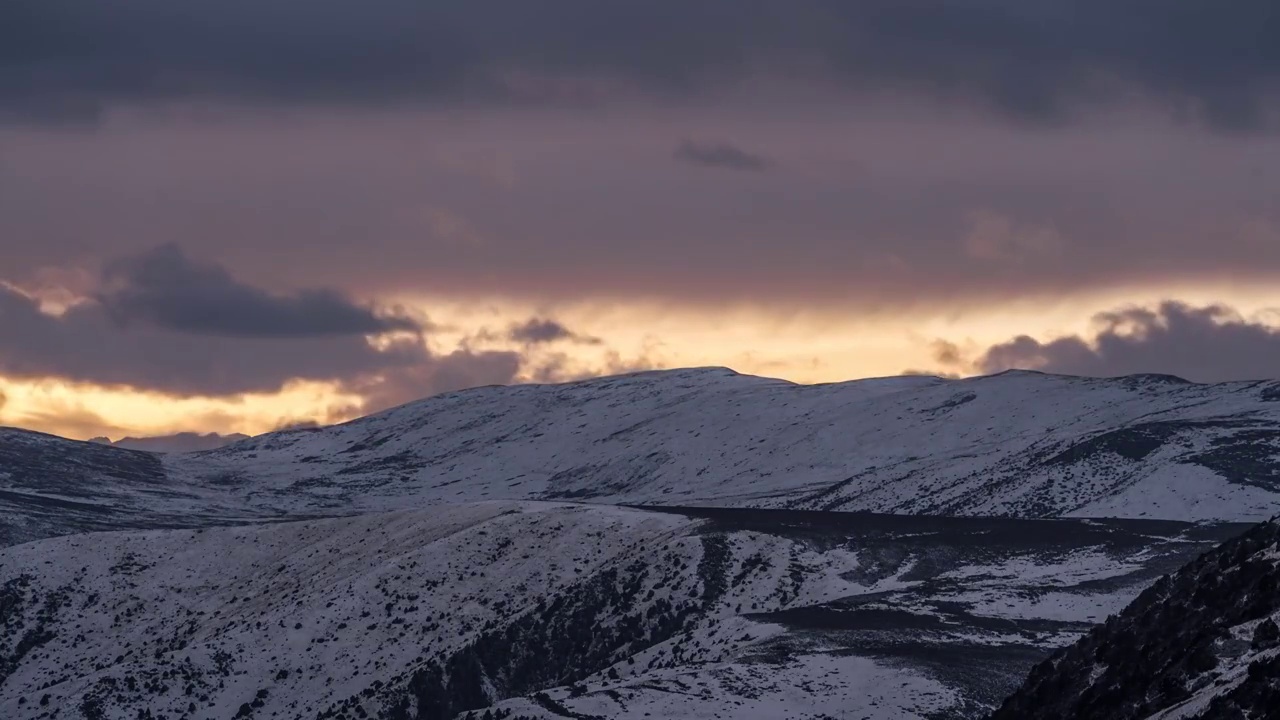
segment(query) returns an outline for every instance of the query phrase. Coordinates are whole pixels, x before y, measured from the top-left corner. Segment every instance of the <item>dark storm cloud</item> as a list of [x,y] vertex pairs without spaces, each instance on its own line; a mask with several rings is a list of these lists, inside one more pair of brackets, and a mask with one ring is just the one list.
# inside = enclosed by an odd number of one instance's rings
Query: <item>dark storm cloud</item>
[[[10,379],[54,379],[156,391],[181,396],[218,396],[279,391],[291,380],[333,381],[364,398],[361,410],[370,411],[475,382],[482,385],[513,381],[521,357],[514,353],[459,351],[444,356],[428,351],[419,337],[405,338],[374,347],[365,340],[362,330],[351,330],[352,334],[316,331],[318,326],[309,318],[302,326],[311,332],[298,332],[298,325],[283,322],[297,317],[284,313],[258,326],[194,320],[179,312],[180,321],[146,315],[133,316],[146,321],[121,324],[104,302],[88,301],[73,306],[60,316],[43,312],[35,299],[0,283],[0,375]],[[268,294],[241,284],[216,266],[202,266],[207,276],[225,280],[208,287],[239,288],[229,294],[259,300]],[[261,309],[269,314],[273,305]],[[102,297],[114,298],[109,290]]]
[[305,289],[292,294],[275,294],[237,281],[222,267],[194,262],[176,245],[165,245],[144,253],[108,264],[104,273],[104,288],[98,299],[111,316],[122,323],[143,322],[171,330],[202,335],[253,338],[292,338],[375,334],[398,330],[419,331],[419,325],[407,317],[381,316],[332,289]]
[[769,169],[773,164],[769,159],[746,151],[729,143],[701,143],[685,139],[674,151],[674,157],[678,160],[697,165],[743,171],[761,171]]
[[1270,379],[1280,377],[1280,328],[1247,319],[1231,308],[1221,305],[1197,307],[1169,301],[1154,309],[1132,308],[1098,314],[1094,319],[1100,328],[1093,339],[1070,336],[1042,343],[1025,335],[988,349],[975,363],[975,369],[988,373],[1017,368],[1075,375],[1107,377],[1143,373],[1164,373],[1199,382]]
[[51,377],[107,385],[151,389],[179,395],[221,395],[279,390],[289,379],[338,379],[353,375],[385,371],[429,360],[420,348],[403,344],[382,352],[371,348],[361,336],[239,339],[175,332],[147,325],[120,326],[101,304],[91,302],[75,306],[59,317],[41,312],[36,301],[0,285],[0,375],[12,378],[38,378]]
[[65,115],[91,117],[110,101],[216,97],[274,102],[309,101],[353,103],[490,98],[587,99],[610,83],[662,92],[694,92],[707,83],[731,81],[759,69],[814,73],[855,88],[913,90],[940,96],[976,98],[1024,119],[1060,119],[1073,103],[1112,100],[1133,89],[1177,104],[1223,129],[1253,129],[1264,123],[1264,98],[1280,77],[1280,17],[1273,0],[978,0],[962,3],[885,0],[697,0],[609,3],[592,0],[438,0],[429,3],[416,0],[227,0],[207,3],[140,0],[122,4],[83,0],[10,0],[0,5],[0,113],[37,120]]
[[561,341],[571,341],[583,344],[596,345],[602,343],[599,338],[579,334],[573,331],[558,321],[544,318],[531,318],[525,322],[516,324],[508,329],[507,338],[515,342],[527,344],[543,344]]

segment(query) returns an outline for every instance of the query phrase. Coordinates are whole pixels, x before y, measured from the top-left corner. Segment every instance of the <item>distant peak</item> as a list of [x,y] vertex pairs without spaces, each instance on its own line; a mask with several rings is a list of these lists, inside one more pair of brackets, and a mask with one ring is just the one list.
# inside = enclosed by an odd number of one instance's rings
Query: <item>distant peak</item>
[[1196,384],[1191,381],[1176,375],[1159,373],[1142,373],[1125,376],[1121,379],[1127,380],[1131,382],[1149,384],[1161,384],[1184,385]]
[[1059,378],[1077,380],[1089,380],[1118,381],[1132,386],[1141,385],[1193,385],[1197,383],[1175,375],[1162,373],[1140,373],[1125,375],[1103,376],[1079,375],[1048,372],[1030,369],[1013,368],[981,377],[1028,377]]
[[[1043,377],[1052,375],[1052,374],[1037,370],[1018,368],[1012,368],[991,374],[986,377],[1017,377],[1021,376],[1036,377]],[[1063,376],[1067,378],[1072,376]]]
[[735,377],[742,374],[725,366],[703,366],[701,367],[645,370],[610,376],[604,376],[595,379],[605,380],[615,377]]
[[247,438],[247,435],[236,433],[225,435],[213,432],[203,434],[187,431],[164,436],[126,437],[113,442],[105,438],[96,438],[90,442],[99,442],[121,448],[154,452],[190,452],[216,449]]

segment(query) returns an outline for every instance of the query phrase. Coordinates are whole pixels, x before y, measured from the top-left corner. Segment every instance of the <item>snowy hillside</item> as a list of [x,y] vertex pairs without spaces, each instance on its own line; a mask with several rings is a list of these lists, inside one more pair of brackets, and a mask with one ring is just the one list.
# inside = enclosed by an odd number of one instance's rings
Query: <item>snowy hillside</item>
[[999,701],[1039,659],[1131,600],[1147,582],[1242,528],[1147,521],[969,519],[755,510],[646,510],[593,505],[489,502],[342,518],[242,527],[109,533],[54,538],[0,550],[0,718],[155,718],[485,718],[957,718],[976,717]]
[[168,474],[158,455],[93,443],[75,442],[48,435],[13,429],[0,429],[0,547],[40,538],[82,532],[128,528],[175,528],[247,522],[279,516],[222,489],[212,477],[197,485]]
[[1280,525],[1269,521],[1211,551],[1144,591],[1129,607],[1078,642],[1037,666],[1023,687],[1002,705],[994,720],[1031,720],[1069,717],[1084,720],[1226,720],[1275,718],[1280,708]]
[[223,435],[216,433],[201,434],[192,432],[182,432],[163,436],[126,437],[113,441],[106,437],[93,438],[88,441],[115,447],[159,453],[184,452],[195,452],[216,449],[246,439],[251,436],[238,433]]
[[1280,487],[1280,383],[1192,384],[1158,375],[1105,380],[1016,372],[965,380],[908,377],[808,386],[706,369],[636,374],[564,385],[485,388],[432,398],[344,425],[318,430],[265,435],[199,456],[180,456],[169,466],[175,474],[235,476],[264,503],[304,501],[308,507],[401,507],[404,499],[439,501],[518,498],[577,499],[616,503],[705,504],[910,513],[1030,516],[1144,516],[1173,519],[1263,519],[1273,513]]
[[1259,520],[1271,516],[1280,498],[1280,382],[1195,385],[1163,376],[1094,379],[1016,372],[964,380],[906,377],[811,386],[741,375],[720,368],[634,374],[560,385],[481,388],[433,397],[343,425],[266,434],[211,452],[155,456],[16,431],[0,431],[0,542],[7,544],[89,529],[155,527],[390,510],[447,502],[536,499],[645,504],[738,506],[1018,517],[1097,516],[1205,520]]

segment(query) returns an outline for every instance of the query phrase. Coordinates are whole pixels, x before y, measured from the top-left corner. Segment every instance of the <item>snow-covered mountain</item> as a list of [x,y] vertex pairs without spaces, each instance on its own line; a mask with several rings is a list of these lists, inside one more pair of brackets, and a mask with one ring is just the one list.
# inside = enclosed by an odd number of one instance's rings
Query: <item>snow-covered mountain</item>
[[277,501],[314,507],[399,507],[407,497],[417,502],[519,498],[588,500],[613,503],[698,504],[961,515],[1155,517],[1173,519],[1262,519],[1270,515],[1280,491],[1280,383],[1191,384],[1161,375],[1102,380],[1018,372],[965,380],[906,377],[809,386],[706,369],[638,374],[562,385],[485,388],[436,397],[336,427],[261,436],[203,455],[176,458],[169,466],[173,475],[239,477],[265,504]]
[[566,718],[974,718],[1011,690],[1034,662],[1126,604],[1147,582],[1242,528],[1135,520],[1034,520],[924,517],[766,510],[682,509],[649,510],[595,505],[490,502],[260,526],[75,535],[0,549],[0,717],[117,719],[150,718]]
[[1205,720],[1270,719],[1280,715],[1280,538],[1280,523],[1267,522],[1207,553],[1146,589],[1131,605],[1080,640],[1037,666],[1021,689],[1003,703],[993,720],[1026,720],[1072,718],[1083,720]]
[[967,380],[903,377],[814,386],[702,369],[637,374],[559,385],[484,388],[437,396],[342,425],[271,433],[206,452],[159,454],[0,429],[0,648],[0,718],[64,718],[384,718],[391,720],[518,718],[976,718],[993,709],[1033,665],[1123,607],[1154,579],[1245,528],[1280,507],[1280,382],[1197,385],[1166,376],[1090,379],[1017,372]]
[[213,433],[178,432],[171,435],[138,437],[129,436],[113,441],[106,437],[93,438],[88,441],[128,449],[162,453],[179,452],[193,452],[216,449],[251,437],[240,433],[225,434]]
[[168,473],[160,455],[93,443],[75,441],[17,429],[0,429],[0,547],[47,537],[82,532],[125,529],[180,528],[247,522],[281,517],[282,512],[273,513],[219,487],[216,477],[206,478],[200,483],[191,483]]
[[0,431],[0,540],[9,543],[89,529],[163,526],[391,510],[440,503],[527,499],[675,505],[701,505],[1023,517],[1084,516],[1256,521],[1271,516],[1280,498],[1280,382],[1195,384],[1164,376],[1093,379],[1018,372],[961,380],[906,376],[808,387],[714,368],[643,373],[564,384],[481,388],[438,396],[338,426],[269,433],[209,452],[153,456],[13,431]]

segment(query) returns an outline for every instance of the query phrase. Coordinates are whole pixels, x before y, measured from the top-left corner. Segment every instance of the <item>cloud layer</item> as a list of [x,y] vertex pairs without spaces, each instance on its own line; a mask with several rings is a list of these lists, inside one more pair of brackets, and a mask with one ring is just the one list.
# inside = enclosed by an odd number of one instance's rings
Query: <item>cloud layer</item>
[[708,143],[685,140],[677,148],[673,154],[676,159],[690,164],[744,171],[761,171],[769,169],[774,164],[768,158],[749,152],[729,143]]
[[[887,336],[915,319],[981,315],[1017,302],[1044,308],[1068,298],[1108,308],[1115,297],[1220,297],[1260,306],[1280,275],[1280,16],[1271,0],[978,0],[962,3],[879,0],[703,0],[614,3],[591,0],[315,0],[172,1],[8,0],[0,12],[0,258],[0,377],[64,379],[198,397],[274,392],[294,380],[324,380],[357,394],[370,410],[443,390],[529,378],[554,380],[633,365],[611,351],[623,343],[604,319],[616,308],[659,308],[644,316],[667,341],[681,312],[812,331],[769,351],[794,363],[839,345],[829,318],[851,318]],[[1270,374],[1271,325],[1221,307],[1174,305],[1101,314],[1095,335],[1039,341],[1024,336],[974,354],[942,346],[940,362],[957,373],[1023,367],[1090,374],[1162,371],[1204,380]],[[82,299],[61,315],[45,312],[35,296],[51,274],[65,273],[65,296]],[[471,327],[439,328],[395,305],[461,307]],[[719,341],[685,331],[678,356],[733,363]],[[879,368],[926,364],[924,359],[867,345]],[[982,330],[985,343],[1046,325]],[[488,307],[521,308],[498,317]]]
[[422,331],[421,325],[408,317],[376,313],[374,309],[356,303],[335,289],[304,289],[291,294],[273,293],[238,282],[221,266],[193,262],[179,247],[171,244],[109,264],[104,271],[104,289],[96,298],[113,319],[124,324],[143,322],[160,328],[199,335],[251,338],[300,338],[349,335],[373,335],[393,331]]
[[[1091,337],[1070,336],[1042,342],[1024,335],[988,349],[974,362],[974,369],[987,373],[1016,368],[1075,375],[1107,377],[1147,373],[1168,374],[1199,382],[1272,379],[1280,375],[1280,327],[1261,320],[1252,320],[1223,305],[1196,307],[1176,302],[1166,302],[1155,308],[1130,308],[1097,314],[1094,319],[1099,330]],[[953,366],[960,362],[956,346],[944,342],[936,347],[938,359]]]
[[[365,398],[364,411],[372,411],[439,392],[483,384],[510,383],[516,376],[522,358],[515,352],[460,350],[445,354],[432,353],[423,342],[421,325],[404,317],[383,315],[329,288],[279,295],[239,282],[220,266],[194,262],[176,247],[168,246],[107,264],[99,293],[57,315],[43,312],[37,299],[0,283],[0,375],[12,379],[54,379],[157,391],[177,396],[217,396],[276,392],[293,380],[330,381]],[[372,343],[365,336],[406,330],[414,332]]]
[[567,341],[590,345],[602,344],[599,338],[580,334],[573,331],[560,322],[547,318],[540,318],[534,317],[524,322],[512,325],[507,331],[507,338],[518,343],[533,345]]
[[294,338],[237,338],[176,332],[150,324],[120,326],[102,305],[90,302],[74,306],[60,317],[42,312],[37,301],[11,289],[0,287],[0,374],[13,378],[31,379],[52,377],[104,385],[151,389],[182,396],[278,391],[289,379],[333,380],[356,375],[384,372],[426,361],[428,357],[419,347],[403,342],[383,351],[372,348],[361,336]]
[[[1280,136],[1207,139],[1199,132],[1141,125],[1022,131],[975,121],[878,121],[828,106],[678,109],[618,114],[483,111],[453,119],[447,114],[236,116],[218,122],[177,118],[125,119],[88,134],[0,128],[0,227],[7,277],[21,283],[48,267],[91,266],[177,240],[194,255],[216,259],[238,278],[277,296],[312,286],[336,288],[364,297],[518,298],[535,308],[566,300],[651,299],[694,304],[750,302],[790,308],[843,304],[860,312],[988,303],[1122,286],[1184,286],[1228,276],[1239,283],[1271,281],[1280,269]],[[680,137],[731,138],[741,152],[768,157],[778,171],[752,172],[690,166],[671,157]],[[456,157],[479,158],[511,170],[502,180],[458,169]]]
[[0,42],[7,70],[0,73],[0,112],[31,120],[90,116],[111,102],[193,98],[285,103],[377,104],[474,100],[583,102],[630,88],[669,95],[694,94],[762,71],[815,78],[857,90],[903,92],[976,101],[1023,120],[1060,120],[1076,106],[1147,95],[1225,130],[1255,130],[1269,126],[1266,98],[1280,76],[1280,27],[1271,0],[1167,0],[1071,0],[902,3],[896,0],[664,0],[646,3],[605,3],[586,0],[467,0],[346,2],[338,0],[243,0],[175,5],[164,0],[137,0],[117,7],[90,0],[10,0],[0,7]]

